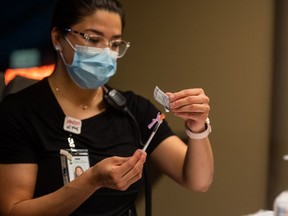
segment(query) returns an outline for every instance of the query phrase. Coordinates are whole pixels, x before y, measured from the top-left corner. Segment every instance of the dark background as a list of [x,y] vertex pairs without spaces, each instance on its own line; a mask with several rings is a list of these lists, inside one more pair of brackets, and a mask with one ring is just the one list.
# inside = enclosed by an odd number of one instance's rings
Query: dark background
[[1,28],[0,33],[0,71],[3,72],[9,67],[9,57],[11,53],[15,50],[19,50],[35,48],[39,49],[41,56],[41,63],[43,64],[50,63],[51,59],[49,57],[51,54],[50,29],[50,25],[51,15],[56,0],[44,0],[40,1],[34,0],[22,0],[10,1],[12,0],[0,3],[1,12],[0,15],[0,24]]

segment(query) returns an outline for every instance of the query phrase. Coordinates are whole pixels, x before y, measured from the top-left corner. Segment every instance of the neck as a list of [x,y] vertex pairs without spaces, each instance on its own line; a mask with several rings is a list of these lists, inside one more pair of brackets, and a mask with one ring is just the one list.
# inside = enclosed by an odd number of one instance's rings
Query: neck
[[102,101],[103,95],[102,89],[100,86],[98,89],[92,90],[83,89],[77,86],[70,78],[66,78],[62,76],[57,76],[57,72],[49,78],[49,82],[52,89],[58,101],[61,101],[66,100],[66,103],[69,103],[75,107],[78,107],[82,109],[82,110],[86,110],[97,107],[98,104]]

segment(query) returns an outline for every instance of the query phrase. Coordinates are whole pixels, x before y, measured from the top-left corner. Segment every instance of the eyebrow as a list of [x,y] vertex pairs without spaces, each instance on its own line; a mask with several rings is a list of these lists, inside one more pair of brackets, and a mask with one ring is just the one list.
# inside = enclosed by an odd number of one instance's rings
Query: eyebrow
[[[101,32],[97,30],[93,29],[86,29],[85,32],[90,31],[88,32],[93,32],[94,34],[99,35],[104,37],[104,34]],[[122,34],[118,34],[120,35],[114,35],[113,34],[112,39],[117,39],[122,38]]]

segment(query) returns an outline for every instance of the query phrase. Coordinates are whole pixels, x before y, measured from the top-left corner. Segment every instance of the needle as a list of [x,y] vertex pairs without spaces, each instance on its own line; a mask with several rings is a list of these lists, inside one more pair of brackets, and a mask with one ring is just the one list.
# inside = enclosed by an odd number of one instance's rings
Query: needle
[[164,113],[163,115],[162,113],[159,117],[158,121],[155,127],[154,127],[152,132],[150,136],[142,149],[143,152],[145,152],[152,139],[156,133],[159,127],[163,121],[163,120],[165,117]]

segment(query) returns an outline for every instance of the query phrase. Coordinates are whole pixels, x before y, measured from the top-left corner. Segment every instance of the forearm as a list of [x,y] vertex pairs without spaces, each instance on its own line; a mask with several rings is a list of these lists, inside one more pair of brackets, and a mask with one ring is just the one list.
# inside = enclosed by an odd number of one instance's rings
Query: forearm
[[58,190],[52,193],[38,198],[32,199],[27,200],[16,203],[11,209],[9,215],[14,216],[20,215],[22,216],[26,216],[40,215],[44,216],[48,215],[55,216],[60,215],[62,216],[71,214],[74,210],[80,206],[89,196],[95,192],[98,188],[96,184],[92,179],[92,171],[93,170],[89,169],[79,177],[73,181],[67,184]]
[[188,147],[185,158],[184,162],[183,173],[186,184],[188,188],[198,191],[202,191],[204,192],[208,190],[211,184],[213,179],[214,169],[214,163],[212,150],[210,144],[209,138],[202,139],[188,139]]

